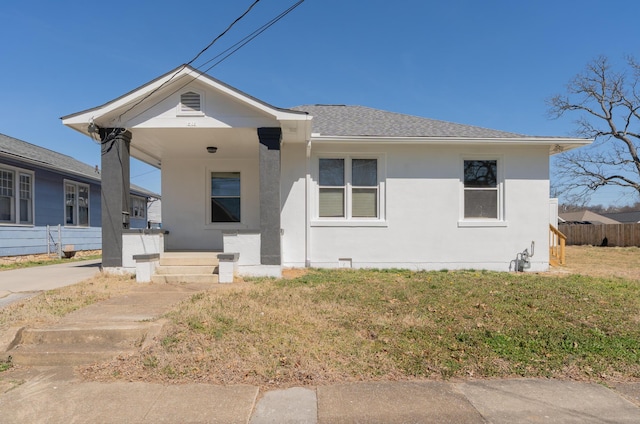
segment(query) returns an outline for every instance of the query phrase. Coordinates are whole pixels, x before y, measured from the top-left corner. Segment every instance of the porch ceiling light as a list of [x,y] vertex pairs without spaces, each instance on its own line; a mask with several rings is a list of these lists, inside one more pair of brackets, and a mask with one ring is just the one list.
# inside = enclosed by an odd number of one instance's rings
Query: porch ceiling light
[[212,154],[217,152],[217,147],[213,146],[209,146],[206,148],[208,153],[212,153]]

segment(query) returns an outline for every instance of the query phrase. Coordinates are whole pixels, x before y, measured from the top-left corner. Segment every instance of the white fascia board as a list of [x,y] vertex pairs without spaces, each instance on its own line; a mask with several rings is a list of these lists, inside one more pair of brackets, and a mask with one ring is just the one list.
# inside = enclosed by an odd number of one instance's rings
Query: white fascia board
[[423,144],[444,145],[459,144],[457,145],[472,144],[515,145],[534,145],[560,147],[556,153],[578,147],[591,144],[594,139],[549,137],[525,137],[491,138],[449,137],[387,137],[365,136],[325,136],[315,133],[311,135],[311,142],[330,143],[356,143],[379,144]]
[[[86,130],[80,129],[94,121],[99,125],[114,126],[122,125],[114,122],[116,113],[129,107],[149,95],[163,95],[164,91],[180,89],[197,80],[209,86],[215,90],[259,111],[264,114],[279,121],[304,121],[308,119],[306,113],[278,109],[222,83],[209,76],[190,67],[187,67],[178,71],[174,70],[151,82],[101,106],[66,116],[62,117],[63,124],[72,127],[86,134]],[[191,81],[185,83],[183,78],[191,78]]]
[[[161,87],[168,88],[171,86],[162,87],[176,72],[172,71],[164,76],[109,102],[97,107],[93,108],[74,114],[62,117],[63,124],[71,127],[76,126],[86,125],[94,121],[97,123],[103,123],[102,120],[117,111],[133,104]],[[176,75],[171,82],[172,84],[179,81],[186,75],[184,69]]]

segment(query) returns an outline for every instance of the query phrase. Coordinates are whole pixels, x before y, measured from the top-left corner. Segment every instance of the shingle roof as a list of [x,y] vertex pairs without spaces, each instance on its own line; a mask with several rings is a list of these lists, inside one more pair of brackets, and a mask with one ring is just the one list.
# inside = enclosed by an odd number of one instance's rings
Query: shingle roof
[[630,212],[606,213],[602,215],[620,222],[623,223],[640,223],[640,211],[632,211]]
[[564,213],[560,213],[559,217],[568,222],[589,222],[595,224],[618,224],[619,222],[613,219],[606,216],[602,215],[586,210],[582,211]]
[[[101,178],[100,172],[94,167],[77,160],[71,157],[36,145],[2,134],[0,134],[0,156],[12,157],[18,160],[24,160],[32,163],[39,164],[44,167],[68,173],[85,177],[99,182]],[[160,196],[141,187],[131,184],[131,190],[137,192],[137,194],[146,195],[152,197],[158,197]]]
[[290,108],[294,110],[307,112],[313,116],[312,127],[312,132],[327,136],[368,136],[391,137],[458,137],[481,138],[512,138],[525,137],[524,135],[437,120],[391,112],[360,106],[334,105],[303,105]]

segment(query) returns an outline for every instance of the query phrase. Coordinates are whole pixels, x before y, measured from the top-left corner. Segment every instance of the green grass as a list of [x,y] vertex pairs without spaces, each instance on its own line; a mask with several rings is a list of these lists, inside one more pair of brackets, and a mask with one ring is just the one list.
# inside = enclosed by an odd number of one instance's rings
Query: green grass
[[31,261],[19,262],[8,264],[0,264],[0,271],[33,267],[47,265],[52,265],[64,263],[67,263],[71,261],[81,261],[88,260],[101,259],[101,255],[92,255],[88,256],[79,258],[69,259],[61,258],[63,259],[50,259]]
[[157,364],[142,366],[141,371],[147,378],[207,380],[220,383],[287,384],[317,384],[325,382],[388,378],[504,377],[509,376],[568,378],[602,381],[614,379],[640,380],[640,284],[622,279],[607,279],[578,276],[558,277],[541,275],[496,273],[479,271],[449,272],[313,270],[307,274],[291,280],[256,279],[250,288],[210,292],[194,296],[168,315],[173,324],[158,344],[142,357],[157,357]]

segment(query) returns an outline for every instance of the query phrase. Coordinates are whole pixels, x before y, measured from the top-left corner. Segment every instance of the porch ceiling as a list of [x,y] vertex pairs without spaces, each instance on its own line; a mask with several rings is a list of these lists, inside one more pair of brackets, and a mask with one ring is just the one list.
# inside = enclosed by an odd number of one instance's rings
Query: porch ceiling
[[[201,158],[205,155],[211,155],[218,159],[223,158],[241,158],[254,155],[259,142],[256,129],[252,128],[135,128],[130,130],[132,134],[131,147],[131,156],[156,167],[160,167],[163,159],[167,157],[194,158]],[[218,151],[214,154],[206,152],[209,146],[216,146]]]

